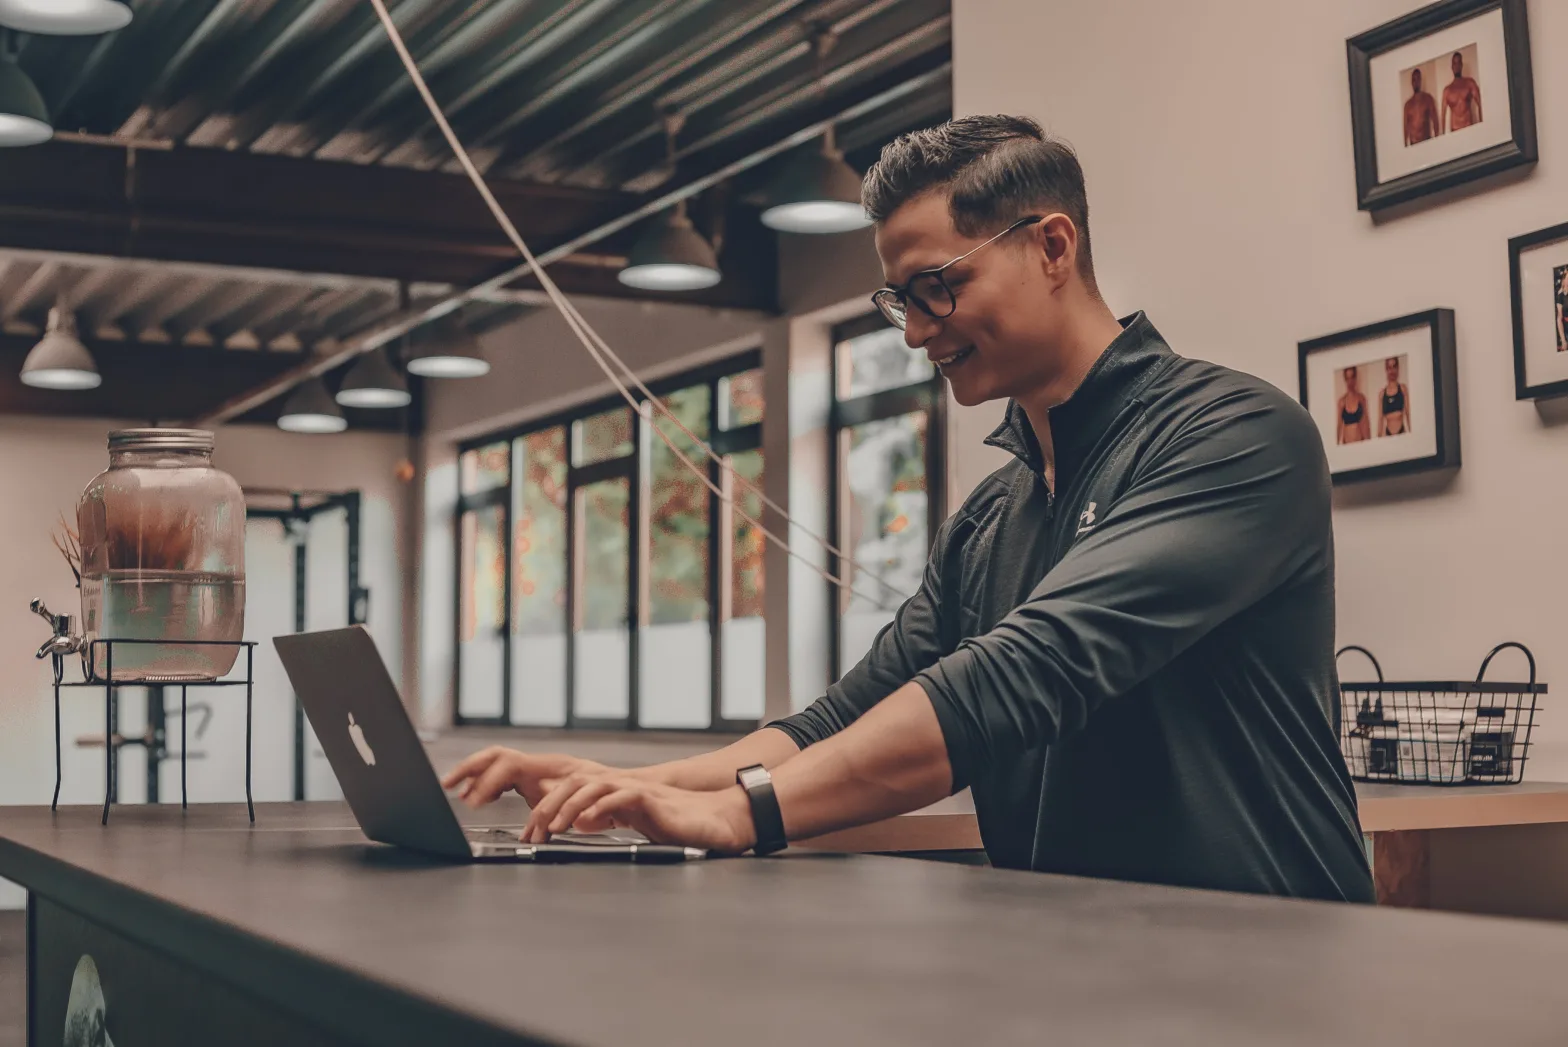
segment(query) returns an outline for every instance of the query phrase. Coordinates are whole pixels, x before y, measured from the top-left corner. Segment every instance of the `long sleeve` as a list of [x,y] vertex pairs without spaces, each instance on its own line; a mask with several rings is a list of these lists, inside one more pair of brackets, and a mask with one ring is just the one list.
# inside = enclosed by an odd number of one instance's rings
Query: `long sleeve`
[[943,729],[957,788],[967,785],[986,769],[1004,765],[1081,729],[1099,704],[1124,695],[1224,621],[1236,616],[1330,551],[1324,548],[1329,481],[1320,441],[1306,412],[1274,390],[1232,390],[1208,404],[1137,468],[1126,489],[1012,613],[983,635],[966,640],[916,677],[932,701]]
[[962,513],[946,521],[939,530],[918,591],[901,605],[892,621],[879,632],[862,661],[827,689],[826,694],[802,711],[769,725],[785,731],[803,748],[843,730],[890,693],[911,681],[918,672],[935,664],[946,649],[943,645],[943,593],[942,568],[950,542],[962,527]]

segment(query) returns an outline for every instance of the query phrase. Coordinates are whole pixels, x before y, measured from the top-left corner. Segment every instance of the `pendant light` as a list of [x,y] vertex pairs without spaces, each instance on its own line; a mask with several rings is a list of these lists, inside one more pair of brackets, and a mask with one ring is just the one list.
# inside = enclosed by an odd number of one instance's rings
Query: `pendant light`
[[329,392],[322,378],[312,377],[296,387],[287,399],[277,423],[280,429],[294,433],[323,434],[340,433],[348,427],[340,407]]
[[450,323],[430,334],[413,340],[406,364],[407,372],[421,377],[436,378],[471,378],[484,376],[490,369],[490,364],[483,358],[477,338],[465,328],[455,323]]
[[[721,276],[714,247],[694,227],[688,216],[686,202],[683,198],[667,215],[648,224],[628,254],[628,264],[616,274],[620,283],[633,288],[657,291],[686,291],[710,287],[720,282]],[[667,150],[666,169],[673,175],[677,162],[675,140],[684,125],[685,117],[679,113],[666,111],[662,115]]]
[[42,339],[29,353],[24,362],[20,377],[23,384],[36,388],[59,390],[86,390],[98,387],[102,381],[91,353],[77,336],[75,319],[62,298],[50,312],[46,333]]
[[336,396],[337,403],[347,407],[382,409],[403,407],[412,402],[406,379],[393,366],[384,351],[378,348],[362,354],[348,372]]
[[849,166],[835,146],[833,130],[830,126],[824,137],[821,149],[801,153],[790,160],[767,190],[768,207],[761,213],[761,222],[775,230],[794,233],[817,234],[839,233],[864,228],[872,223],[861,204],[861,177]]
[[686,212],[684,199],[670,213],[647,228],[628,253],[628,265],[617,274],[620,283],[643,290],[672,291],[696,290],[713,286],[720,282],[721,276],[713,247],[695,229]]
[[24,32],[54,35],[94,35],[114,31],[124,27],[132,20],[132,11],[128,5],[117,0],[0,0],[0,24]]
[[[785,232],[815,234],[839,233],[863,228],[871,224],[861,204],[861,178],[845,161],[836,144],[834,126],[830,123],[823,137],[821,148],[800,153],[787,162],[766,191],[767,206],[760,220],[770,228]],[[812,39],[816,68],[815,82],[820,105],[826,106],[825,74],[827,57],[838,41],[837,34],[827,25],[819,23],[814,28]]]
[[18,49],[15,31],[6,30],[0,33],[0,147],[30,146],[46,141],[54,135],[45,102],[37,87],[18,63]]

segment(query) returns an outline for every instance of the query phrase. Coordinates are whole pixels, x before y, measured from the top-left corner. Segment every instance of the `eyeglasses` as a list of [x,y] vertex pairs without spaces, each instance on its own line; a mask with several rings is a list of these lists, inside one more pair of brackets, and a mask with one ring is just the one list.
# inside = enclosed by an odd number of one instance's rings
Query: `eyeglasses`
[[953,314],[957,305],[955,292],[946,282],[943,272],[1012,232],[1042,220],[1043,216],[1031,215],[1022,218],[971,250],[938,267],[916,273],[900,287],[881,288],[872,295],[872,302],[886,319],[897,329],[904,330],[907,325],[908,304],[912,303],[932,319],[943,319]]

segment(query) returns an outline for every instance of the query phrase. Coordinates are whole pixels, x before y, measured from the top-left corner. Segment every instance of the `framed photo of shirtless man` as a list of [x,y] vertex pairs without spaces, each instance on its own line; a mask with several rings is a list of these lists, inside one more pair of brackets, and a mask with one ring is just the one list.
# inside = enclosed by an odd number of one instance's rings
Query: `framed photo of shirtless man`
[[1526,0],[1443,0],[1347,40],[1359,209],[1374,211],[1537,161],[1537,146]]
[[1539,399],[1568,395],[1568,223],[1512,238],[1509,243],[1511,297],[1516,389],[1516,400]]
[[1335,485],[1430,469],[1458,467],[1460,456],[1453,310],[1435,309],[1317,338],[1299,344],[1300,400],[1319,427]]

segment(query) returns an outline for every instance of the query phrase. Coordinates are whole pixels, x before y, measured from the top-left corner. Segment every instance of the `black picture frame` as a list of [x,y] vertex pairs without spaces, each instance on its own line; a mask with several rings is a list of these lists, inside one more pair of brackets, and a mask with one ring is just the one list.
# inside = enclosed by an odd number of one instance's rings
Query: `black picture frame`
[[1433,454],[1331,473],[1332,482],[1335,486],[1439,469],[1459,468],[1461,460],[1454,310],[1438,308],[1406,315],[1298,343],[1299,401],[1310,412],[1308,370],[1310,357],[1316,353],[1352,343],[1367,341],[1398,332],[1424,326],[1429,328],[1434,386],[1436,450]]
[[[1376,211],[1518,167],[1536,164],[1538,152],[1526,0],[1441,0],[1347,40],[1355,169],[1359,210]],[[1371,73],[1371,59],[1387,51],[1494,9],[1502,10],[1512,128],[1510,140],[1386,182],[1379,181]]]
[[1532,384],[1528,382],[1525,336],[1522,273],[1522,256],[1529,250],[1545,245],[1568,240],[1568,222],[1512,238],[1508,241],[1515,383],[1516,400],[1536,400],[1568,395],[1568,379]]

